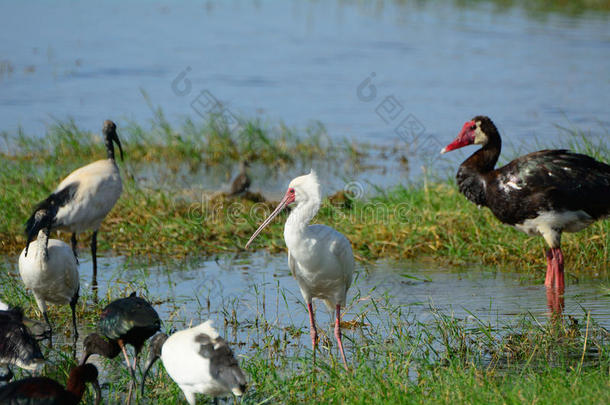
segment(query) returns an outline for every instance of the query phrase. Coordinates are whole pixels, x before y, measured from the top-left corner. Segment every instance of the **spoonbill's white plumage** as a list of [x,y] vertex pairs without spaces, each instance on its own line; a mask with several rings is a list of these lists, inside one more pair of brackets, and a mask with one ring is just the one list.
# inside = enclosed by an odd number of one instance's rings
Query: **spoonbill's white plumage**
[[[93,287],[97,288],[97,262],[96,258],[97,240],[97,233],[103,220],[113,207],[120,196],[122,191],[122,183],[119,170],[115,160],[113,141],[118,144],[122,160],[123,156],[121,144],[116,132],[116,126],[111,120],[105,120],[103,127],[103,131],[108,158],[97,161],[76,170],[66,177],[49,197],[41,202],[36,206],[32,215],[26,224],[26,232],[28,236],[28,244],[42,227],[40,221],[46,216],[51,219],[51,230],[55,229],[72,232],[72,248],[76,257],[77,242],[76,235],[88,231],[93,231],[91,242],[91,249],[93,265]],[[42,211],[44,216],[36,215]]]
[[[31,242],[21,253],[19,259],[19,272],[26,287],[31,290],[52,334],[52,328],[47,313],[47,303],[62,305],[69,304],[71,308],[74,333],[74,341],[78,338],[75,309],[79,296],[79,275],[77,261],[69,245],[60,240],[54,239],[49,239],[49,228],[45,227],[38,232],[38,238]],[[43,215],[42,211],[39,215]]]
[[314,356],[317,343],[317,332],[311,299],[316,298],[324,300],[329,309],[335,311],[335,334],[345,368],[348,369],[341,338],[340,321],[340,307],[345,306],[347,291],[351,285],[354,267],[354,258],[350,241],[345,236],[334,229],[325,225],[308,225],[317,213],[321,204],[321,188],[315,171],[311,170],[309,174],[295,178],[291,181],[285,194],[279,205],[261,225],[246,244],[246,248],[270,221],[289,204],[295,203],[296,207],[292,209],[284,227],[284,237],[288,250],[288,263],[292,274],[296,279],[308,309],[310,321],[310,331]]
[[240,397],[246,389],[245,376],[226,341],[219,336],[217,332],[212,326],[212,321],[208,320],[198,326],[176,332],[169,337],[161,332],[151,339],[149,360],[145,370],[141,388],[144,396],[144,384],[147,373],[157,359],[161,358],[166,371],[182,390],[188,403],[192,405],[196,404],[195,393],[201,393],[216,397],[232,393]]

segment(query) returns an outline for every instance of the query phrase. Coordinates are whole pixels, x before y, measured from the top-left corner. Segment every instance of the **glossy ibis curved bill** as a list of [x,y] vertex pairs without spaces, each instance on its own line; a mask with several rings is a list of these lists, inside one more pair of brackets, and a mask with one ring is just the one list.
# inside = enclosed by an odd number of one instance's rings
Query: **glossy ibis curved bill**
[[47,314],[47,303],[62,305],[69,304],[72,312],[73,338],[75,343],[78,338],[78,333],[76,319],[76,307],[79,297],[79,280],[78,263],[69,246],[61,240],[49,239],[50,227],[50,218],[44,215],[44,210],[39,210],[36,215],[42,216],[40,223],[45,226],[39,230],[37,239],[29,244],[21,253],[19,259],[19,272],[26,287],[31,290],[49,328],[50,335],[52,335],[52,327]]
[[28,237],[28,245],[41,228],[45,227],[47,222],[51,223],[51,228],[65,231],[72,232],[71,242],[75,257],[77,254],[77,242],[76,235],[88,231],[93,231],[91,242],[91,250],[93,265],[93,288],[97,289],[97,234],[103,220],[114,206],[122,192],[122,183],[119,170],[115,160],[113,141],[118,145],[123,160],[123,153],[121,144],[116,132],[116,126],[114,122],[106,120],[103,126],[103,131],[107,153],[107,159],[100,160],[80,168],[68,175],[48,197],[37,205],[26,224],[26,233]]
[[344,366],[348,370],[341,337],[340,322],[340,308],[346,304],[346,295],[352,281],[354,266],[354,258],[350,241],[345,236],[334,229],[325,225],[308,225],[319,210],[321,203],[321,189],[316,172],[312,169],[310,173],[296,178],[291,181],[285,194],[277,207],[254,233],[246,245],[246,249],[261,231],[289,204],[296,203],[285,223],[284,237],[288,250],[288,263],[292,274],[296,279],[303,297],[307,305],[310,322],[310,331],[314,360],[318,337],[311,299],[316,298],[324,300],[328,308],[336,311],[335,326],[335,333]]
[[0,310],[0,364],[6,366],[8,370],[7,374],[0,377],[0,381],[7,381],[11,379],[13,375],[10,366],[16,366],[31,371],[35,371],[43,365],[44,359],[40,347],[37,342],[23,322],[23,311],[19,308],[14,308],[10,309],[6,304],[0,302]]
[[[461,164],[457,174],[458,189],[471,201],[480,206],[487,206],[500,221],[529,234],[543,236],[549,247],[547,254],[547,269],[545,285],[563,294],[565,286],[564,275],[564,258],[561,249],[561,232],[578,232],[594,222],[610,214],[610,165],[596,160],[588,156],[564,150],[543,150],[520,157],[499,168],[495,168],[501,149],[501,139],[498,131],[491,119],[485,116],[478,116],[466,122],[455,140],[443,149],[443,153],[473,144],[480,145],[480,149]],[[563,306],[554,302],[553,307]]]
[[[159,331],[161,324],[158,314],[150,304],[145,299],[136,296],[135,291],[130,296],[114,300],[103,309],[98,324],[98,330],[101,335],[94,333],[86,337],[84,344],[84,352],[80,364],[85,364],[90,355],[96,354],[111,358],[116,357],[121,350],[133,380],[129,392],[129,401],[136,381],[135,373],[138,356],[145,341]],[[125,347],[126,343],[132,345],[135,351],[133,365],[131,363]]]
[[195,405],[196,401],[195,394],[200,393],[216,397],[226,395],[230,393],[240,396],[245,392],[246,386],[245,376],[226,341],[218,335],[217,331],[211,326],[213,321],[209,320],[197,326],[176,332],[169,337],[165,334],[159,333],[152,338],[149,345],[150,351],[148,364],[146,365],[141,387],[142,396],[144,396],[145,379],[150,369],[157,359],[161,358],[166,371],[181,389],[190,405]]
[[0,387],[0,403],[5,404],[50,404],[73,405],[78,404],[81,400],[86,388],[86,383],[92,383],[96,393],[96,397],[95,404],[98,405],[101,401],[101,390],[97,379],[98,375],[97,369],[94,365],[86,364],[72,369],[65,388],[53,379],[45,377],[31,377],[16,381]]

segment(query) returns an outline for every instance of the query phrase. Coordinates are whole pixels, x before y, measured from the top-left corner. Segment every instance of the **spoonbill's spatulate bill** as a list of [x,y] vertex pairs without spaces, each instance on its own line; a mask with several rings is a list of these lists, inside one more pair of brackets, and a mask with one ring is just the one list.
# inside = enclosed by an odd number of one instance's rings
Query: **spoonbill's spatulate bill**
[[[588,156],[564,150],[543,150],[520,157],[502,167],[494,169],[501,151],[501,138],[495,125],[488,117],[478,116],[465,123],[456,139],[440,152],[443,153],[473,144],[482,147],[461,164],[457,174],[457,180],[460,191],[475,204],[489,207],[499,220],[531,235],[542,235],[550,248],[547,253],[547,269],[545,285],[563,294],[564,286],[564,259],[561,249],[561,232],[578,232],[594,222],[610,214],[610,165],[598,161]],[[561,304],[552,303],[553,309],[560,309]]]
[[26,287],[31,290],[42,314],[49,327],[49,332],[52,336],[52,327],[47,314],[47,303],[70,306],[72,312],[73,334],[74,343],[78,338],[76,318],[76,307],[79,297],[79,276],[77,260],[69,246],[61,240],[49,239],[51,220],[49,216],[45,216],[43,211],[39,210],[36,214],[41,216],[40,224],[45,225],[38,233],[37,239],[31,242],[21,253],[19,260],[19,272]]
[[118,145],[122,159],[123,153],[114,122],[108,120],[104,122],[103,131],[108,158],[94,162],[76,170],[66,177],[58,186],[53,193],[35,207],[33,213],[26,223],[27,245],[37,235],[39,230],[45,226],[45,222],[51,222],[51,230],[55,229],[72,232],[72,248],[76,257],[77,242],[76,235],[88,231],[93,231],[91,242],[91,249],[93,265],[93,289],[97,288],[97,261],[96,257],[97,241],[97,233],[103,220],[113,207],[120,196],[122,191],[122,183],[119,170],[115,160],[113,141]]
[[325,225],[308,225],[318,211],[321,203],[321,188],[315,171],[311,170],[310,174],[298,177],[291,181],[285,194],[278,206],[254,233],[246,245],[246,249],[261,231],[289,204],[296,204],[286,221],[284,232],[284,237],[288,250],[288,263],[292,274],[296,279],[308,309],[310,321],[310,331],[314,356],[317,343],[317,332],[311,299],[316,298],[324,300],[329,309],[336,311],[335,334],[345,369],[347,364],[342,343],[340,325],[340,308],[345,305],[347,292],[351,284],[354,267],[354,259],[351,244],[345,236],[334,229]]
[[74,367],[70,373],[65,389],[61,384],[54,380],[46,377],[32,377],[13,382],[1,387],[0,388],[0,404],[50,404],[73,405],[79,404],[86,389],[86,383],[92,383],[96,393],[96,397],[95,404],[98,405],[101,401],[101,390],[98,381],[98,370],[94,365],[90,364]]
[[226,341],[219,336],[217,332],[212,326],[212,320],[207,321],[195,327],[179,331],[169,336],[160,332],[152,338],[149,345],[150,349],[149,360],[145,368],[141,389],[143,398],[146,374],[157,359],[161,358],[166,371],[181,389],[190,405],[195,405],[196,401],[195,394],[200,393],[215,397],[222,396],[232,393],[238,396],[242,395],[246,388],[246,381],[245,376]]

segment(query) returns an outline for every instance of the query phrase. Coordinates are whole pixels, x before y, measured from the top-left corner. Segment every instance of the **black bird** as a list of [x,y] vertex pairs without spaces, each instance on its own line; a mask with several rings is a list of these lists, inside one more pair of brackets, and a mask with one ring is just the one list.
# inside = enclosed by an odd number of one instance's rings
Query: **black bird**
[[247,168],[249,167],[249,163],[246,161],[240,161],[240,169],[239,173],[235,178],[232,183],[228,196],[236,196],[245,193],[249,189],[251,182],[249,175],[248,177]]
[[[133,380],[130,386],[129,399],[135,383],[135,373],[138,356],[145,341],[159,331],[161,323],[158,314],[150,304],[134,292],[129,297],[117,299],[106,306],[102,312],[98,324],[98,330],[101,335],[96,333],[88,335],[84,343],[84,353],[80,364],[85,364],[89,356],[96,354],[111,358],[117,357],[119,350],[123,352],[127,366],[130,371]],[[132,345],[135,350],[134,361],[132,366],[125,347],[126,343]]]
[[92,383],[96,393],[95,405],[99,404],[101,400],[101,391],[97,380],[98,374],[98,370],[94,365],[86,364],[72,369],[65,388],[60,384],[54,380],[46,377],[32,377],[13,382],[1,387],[0,388],[0,404],[56,405],[75,405],[80,402],[85,391],[87,382]]
[[93,265],[93,288],[97,290],[97,261],[96,257],[97,241],[97,233],[103,220],[114,206],[122,192],[122,183],[119,170],[115,160],[114,147],[113,142],[117,143],[122,159],[123,155],[121,144],[116,132],[116,126],[114,122],[106,120],[103,126],[103,131],[108,158],[91,163],[76,170],[66,177],[58,186],[54,192],[36,206],[26,225],[27,245],[37,235],[39,230],[51,223],[50,230],[57,229],[72,232],[71,242],[74,255],[77,256],[77,243],[76,234],[88,231],[93,231],[91,242],[91,250]]
[[246,379],[231,349],[212,326],[212,321],[210,320],[195,327],[179,331],[169,336],[163,333],[159,333],[152,338],[149,347],[150,351],[148,364],[146,365],[141,387],[142,395],[144,395],[144,386],[147,373],[157,359],[161,358],[166,371],[182,390],[189,405],[196,405],[195,393],[202,393],[213,396],[215,403],[218,396],[232,393],[239,396],[246,390]]
[[563,292],[565,286],[564,277],[564,260],[560,244],[562,232],[578,232],[597,220],[610,215],[610,165],[596,160],[588,156],[564,150],[543,150],[520,157],[502,167],[494,169],[501,151],[501,139],[498,131],[491,119],[485,116],[478,116],[465,123],[456,139],[440,152],[443,153],[472,144],[481,145],[480,149],[461,164],[457,174],[458,189],[471,201],[478,205],[489,207],[499,220],[531,235],[542,235],[550,248],[547,253],[547,269],[545,286]]
[[5,376],[0,376],[0,381],[9,381],[14,376],[9,366],[17,366],[24,369],[32,371],[37,369],[43,364],[44,358],[37,342],[23,322],[23,311],[19,308],[14,308],[10,309],[3,305],[4,310],[0,310],[0,364],[5,365],[9,371]]

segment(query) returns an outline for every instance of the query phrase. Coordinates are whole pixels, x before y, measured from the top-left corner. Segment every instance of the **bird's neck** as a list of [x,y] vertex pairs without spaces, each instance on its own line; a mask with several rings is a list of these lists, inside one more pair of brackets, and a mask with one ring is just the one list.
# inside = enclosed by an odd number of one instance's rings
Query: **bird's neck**
[[487,144],[470,156],[467,160],[463,162],[461,166],[469,168],[471,171],[483,174],[493,171],[498,160],[501,150],[501,139],[498,134],[494,136],[491,136]]
[[69,391],[71,393],[80,401],[85,391],[86,387],[85,381],[81,377],[80,375],[71,375],[67,382],[66,387],[66,391]]
[[487,190],[487,175],[494,170],[501,151],[501,141],[499,136],[491,138],[489,143],[485,145],[461,164],[456,177],[460,191],[471,201],[478,205],[484,206],[488,204],[486,196]]
[[46,228],[44,228],[39,231],[36,241],[34,242],[37,246],[35,250],[35,260],[46,262],[48,258],[48,248],[49,230]]
[[105,141],[105,147],[106,145],[108,159],[110,159],[113,161],[115,161],[115,154],[114,147],[113,143],[111,139],[107,137]]
[[97,334],[93,334],[87,339],[90,339],[94,342],[86,348],[86,354],[85,361],[89,356],[94,354],[106,357],[106,358],[111,359],[119,355],[121,349],[116,341],[112,340],[108,340],[104,339],[101,335]]
[[[320,198],[313,198],[299,204],[293,209],[288,218],[285,225],[284,234],[287,245],[291,245],[292,243],[296,243],[298,239],[302,236],[309,224],[318,211],[321,203]],[[290,246],[288,246],[289,250]]]

